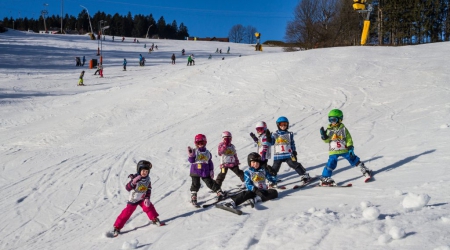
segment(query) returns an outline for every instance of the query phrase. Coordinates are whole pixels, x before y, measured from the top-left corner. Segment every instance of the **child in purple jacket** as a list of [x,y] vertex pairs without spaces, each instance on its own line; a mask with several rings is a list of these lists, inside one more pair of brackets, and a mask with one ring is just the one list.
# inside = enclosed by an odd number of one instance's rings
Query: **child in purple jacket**
[[206,136],[202,134],[197,134],[194,141],[196,147],[192,148],[188,145],[188,153],[189,157],[188,160],[191,164],[190,173],[192,180],[192,184],[190,189],[191,193],[191,202],[194,206],[199,207],[197,200],[197,193],[200,188],[200,178],[204,181],[208,188],[217,193],[217,200],[223,200],[224,196],[219,184],[218,184],[213,180],[214,174],[214,166],[212,160],[212,156],[210,152],[205,147],[207,143]]

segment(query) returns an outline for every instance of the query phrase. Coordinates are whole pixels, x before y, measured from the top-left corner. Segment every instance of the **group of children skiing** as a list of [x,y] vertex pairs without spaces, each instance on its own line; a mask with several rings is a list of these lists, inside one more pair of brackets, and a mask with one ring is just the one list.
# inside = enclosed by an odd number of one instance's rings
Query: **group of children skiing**
[[[187,146],[188,160],[190,167],[190,176],[192,180],[190,189],[191,193],[191,203],[198,208],[197,193],[200,188],[200,180],[203,180],[207,187],[217,194],[216,201],[221,201],[231,197],[231,201],[224,203],[223,206],[233,209],[246,201],[252,206],[257,202],[270,200],[278,197],[277,175],[282,163],[286,162],[288,166],[294,169],[300,177],[300,183],[305,184],[312,180],[301,163],[297,161],[297,155],[293,132],[288,131],[289,127],[289,121],[286,117],[282,116],[276,120],[277,130],[271,133],[263,120],[255,125],[256,134],[250,133],[251,138],[257,143],[258,150],[249,154],[247,158],[248,170],[242,171],[239,167],[240,163],[235,147],[232,143],[232,134],[228,131],[222,132],[222,140],[218,146],[218,154],[220,158],[220,172],[215,179],[211,152],[206,148],[207,142],[206,136],[198,133],[194,138],[195,147]],[[348,160],[351,165],[359,167],[365,179],[371,178],[372,173],[354,152],[353,140],[348,130],[343,123],[343,112],[338,109],[332,109],[328,115],[329,124],[326,129],[320,128],[321,139],[329,145],[329,159],[323,170],[319,182],[319,186],[337,186],[336,182],[331,177],[333,171],[336,167],[338,158],[343,157]],[[114,225],[113,236],[117,236],[124,225],[136,208],[140,205],[153,224],[164,225],[158,218],[158,214],[150,201],[151,185],[149,174],[152,167],[151,163],[145,160],[137,162],[137,173],[129,176],[130,180],[126,185],[126,190],[130,192],[127,206],[118,217]],[[234,172],[242,182],[243,191],[233,196],[228,196],[221,188],[229,169]],[[273,166],[268,165],[268,161],[272,156],[272,145],[273,147]]]

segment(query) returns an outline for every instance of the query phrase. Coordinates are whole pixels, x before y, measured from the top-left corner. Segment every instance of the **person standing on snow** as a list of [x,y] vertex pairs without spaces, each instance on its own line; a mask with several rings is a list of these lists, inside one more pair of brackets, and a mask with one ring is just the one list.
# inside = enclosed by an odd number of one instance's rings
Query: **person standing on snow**
[[[285,162],[292,168],[300,175],[300,180],[304,183],[308,183],[311,179],[305,168],[297,160],[297,155],[295,143],[294,136],[292,132],[288,131],[289,125],[289,120],[283,116],[278,118],[276,122],[278,130],[272,133],[271,142],[274,147],[274,161],[272,166],[272,170],[277,174],[279,170],[282,163]],[[276,183],[271,183],[271,187],[277,187]]]
[[[220,167],[221,171],[216,178],[216,181],[221,187],[224,180],[229,169],[235,173],[240,179],[244,183],[244,173],[239,167],[239,159],[238,159],[235,146],[231,143],[232,139],[232,134],[228,131],[224,131],[222,134],[222,139],[223,141],[219,143],[218,148],[218,154],[220,157]],[[242,187],[246,186],[244,184],[243,183]]]
[[80,75],[79,78],[78,86],[84,86],[84,82],[83,79],[85,71],[83,70]]
[[142,66],[143,66],[143,58],[141,54],[139,56],[139,65]]
[[197,193],[199,190],[201,185],[199,180],[202,179],[208,188],[217,193],[217,200],[221,200],[224,199],[224,195],[219,185],[213,180],[214,176],[214,166],[212,160],[212,155],[206,148],[207,141],[205,135],[201,134],[197,134],[194,139],[195,148],[188,147],[188,160],[191,165],[190,170],[190,175],[192,180],[191,189],[190,187],[191,195],[191,202],[195,207],[199,207],[197,200]]
[[263,168],[272,175],[276,176],[278,174],[277,173],[273,171],[271,167],[267,164],[269,159],[271,159],[271,134],[267,127],[266,123],[262,121],[256,123],[255,127],[258,137],[252,132],[249,134],[257,145],[258,153],[260,154],[261,158],[261,167]]
[[82,60],[82,66],[84,66],[86,60],[84,55],[83,57]]
[[174,53],[173,53],[171,57],[172,62],[173,66],[175,63],[176,57]]
[[159,215],[150,200],[152,187],[151,184],[151,180],[149,176],[150,171],[152,168],[152,164],[148,161],[142,160],[137,163],[136,174],[131,174],[128,176],[131,180],[127,183],[125,187],[128,192],[130,192],[128,201],[126,207],[117,218],[114,224],[114,228],[112,233],[115,238],[120,234],[120,231],[136,209],[138,204],[153,224],[160,226],[166,225],[158,219]]
[[103,67],[101,62],[99,65],[99,73],[101,78],[103,78]]
[[334,109],[329,112],[328,116],[329,124],[326,130],[322,127],[320,129],[321,138],[325,143],[329,143],[329,158],[327,163],[323,170],[321,180],[319,181],[319,185],[324,186],[335,186],[337,185],[331,177],[332,175],[332,171],[336,168],[337,164],[338,158],[342,156],[353,166],[359,166],[360,169],[364,177],[366,177],[366,182],[372,177],[372,170],[366,167],[363,162],[361,162],[359,157],[355,155],[352,137],[343,123],[343,112],[338,109]]
[[127,63],[126,59],[124,57],[123,66],[123,71],[126,71],[126,67]]

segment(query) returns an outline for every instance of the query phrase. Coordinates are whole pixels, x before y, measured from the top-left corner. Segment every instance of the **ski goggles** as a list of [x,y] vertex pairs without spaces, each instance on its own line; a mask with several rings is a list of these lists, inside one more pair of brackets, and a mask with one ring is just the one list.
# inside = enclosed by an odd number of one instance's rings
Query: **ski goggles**
[[279,125],[280,127],[284,126],[288,126],[288,123],[286,122],[280,122]]
[[196,141],[195,143],[198,145],[206,145],[206,141]]
[[330,123],[338,123],[339,122],[339,118],[337,117],[329,117],[328,119]]
[[266,130],[265,129],[264,127],[257,127],[256,129],[257,133],[261,134],[262,133]]

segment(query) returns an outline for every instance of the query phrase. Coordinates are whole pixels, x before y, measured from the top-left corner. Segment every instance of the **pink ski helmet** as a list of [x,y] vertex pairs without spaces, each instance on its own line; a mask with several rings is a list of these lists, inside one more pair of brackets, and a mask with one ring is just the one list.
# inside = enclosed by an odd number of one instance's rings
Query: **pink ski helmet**
[[195,137],[194,141],[195,145],[202,144],[206,146],[207,142],[206,136],[202,134],[197,134]]
[[224,131],[222,134],[222,138],[226,137],[230,137],[231,139],[232,135],[229,131]]

